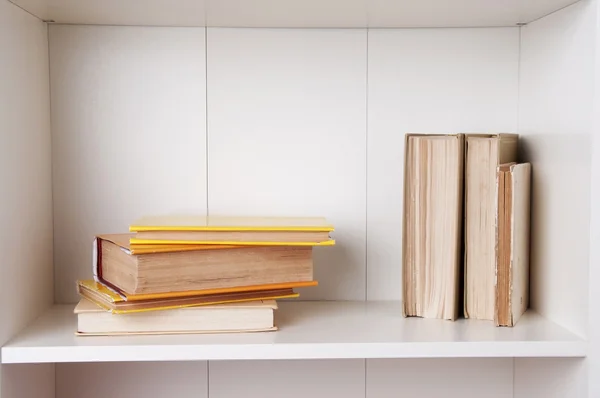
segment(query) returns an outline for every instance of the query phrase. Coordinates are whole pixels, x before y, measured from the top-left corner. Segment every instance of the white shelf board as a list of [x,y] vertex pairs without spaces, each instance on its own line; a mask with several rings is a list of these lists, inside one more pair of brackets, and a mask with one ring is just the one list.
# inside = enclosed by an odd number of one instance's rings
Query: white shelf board
[[579,0],[339,0],[126,0],[9,0],[41,19],[71,24],[137,25],[154,26],[263,27],[346,28],[462,27],[513,26],[519,23],[527,23],[574,3]]
[[71,304],[54,306],[2,348],[2,363],[41,363],[115,361],[176,361],[201,360],[293,359],[482,357],[586,357],[587,343],[582,339],[531,311],[527,312],[515,328],[496,328],[491,322],[460,319],[456,322],[402,317],[400,302],[307,301],[303,302],[280,302],[276,315],[279,331],[263,333],[106,337],[75,336],[76,321]]

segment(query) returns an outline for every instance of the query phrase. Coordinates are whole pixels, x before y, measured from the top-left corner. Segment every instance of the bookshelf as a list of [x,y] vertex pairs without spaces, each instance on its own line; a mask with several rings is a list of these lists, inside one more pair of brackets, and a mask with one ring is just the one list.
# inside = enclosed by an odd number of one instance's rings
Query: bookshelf
[[391,358],[565,357],[585,357],[588,344],[582,339],[531,311],[519,322],[520,328],[493,328],[486,322],[468,322],[463,319],[453,322],[424,321],[402,318],[400,303],[390,302],[315,301],[311,302],[283,302],[277,311],[276,318],[280,330],[275,333],[151,336],[98,337],[76,337],[73,333],[76,327],[71,305],[58,305],[53,307],[34,323],[19,334],[2,349],[3,363],[19,363],[121,361],[243,360]]
[[[109,0],[0,0],[0,54],[9,54],[0,63],[0,249],[0,298],[5,304],[0,310],[0,397],[100,398],[105,380],[125,396],[182,397],[391,397],[404,390],[421,397],[440,396],[448,387],[462,397],[600,397],[600,382],[592,376],[600,372],[598,266],[600,259],[600,214],[592,204],[600,201],[599,83],[597,72],[599,2],[595,0],[451,0],[309,0],[264,1],[260,0]],[[303,302],[282,302],[276,316],[282,330],[268,334],[85,338],[74,337],[75,279],[90,276],[91,235],[125,229],[131,220],[146,214],[174,211],[215,214],[280,215],[324,215],[336,225],[336,248],[316,251],[317,288],[300,291]],[[454,322],[405,319],[400,316],[403,134],[407,132],[519,132],[523,157],[533,164],[531,308],[515,329],[494,328],[491,323],[461,320]]]

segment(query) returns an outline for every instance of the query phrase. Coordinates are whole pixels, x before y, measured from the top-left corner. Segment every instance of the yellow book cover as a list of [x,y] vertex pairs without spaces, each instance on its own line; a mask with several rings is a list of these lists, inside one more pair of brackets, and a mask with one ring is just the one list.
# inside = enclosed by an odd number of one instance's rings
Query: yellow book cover
[[130,227],[130,232],[155,231],[300,231],[329,232],[334,230],[333,226],[325,218],[319,217],[244,217],[210,216],[183,215],[179,216],[155,216],[142,218],[134,222]]
[[281,283],[260,285],[237,287],[212,289],[193,291],[173,292],[165,293],[145,294],[129,295],[122,293],[127,301],[156,299],[178,297],[184,297],[206,295],[232,293],[258,291],[279,289],[283,289],[318,286],[318,281],[307,281],[305,282],[299,282]]
[[[188,250],[196,250],[220,248],[229,248],[237,246],[334,246],[336,241],[332,239],[320,242],[297,242],[299,241],[289,242],[239,241],[196,241],[148,239],[130,238],[130,246],[136,250],[136,254],[142,254],[149,253],[148,251],[144,252],[142,250],[152,250],[150,248],[155,248],[160,245],[178,247],[187,245],[196,247],[200,246],[200,249],[196,248]],[[138,249],[138,246],[142,247],[146,247],[146,249]],[[170,251],[178,251],[176,250],[167,250]]]
[[212,294],[203,294],[192,296],[171,295],[171,297],[152,297],[153,295],[139,295],[133,296],[119,293],[104,285],[93,280],[79,280],[77,284],[77,290],[80,295],[106,310],[116,314],[121,314],[192,307],[197,306],[214,305],[230,303],[240,303],[261,300],[270,300],[300,297],[290,288],[274,289],[254,291],[227,292]]

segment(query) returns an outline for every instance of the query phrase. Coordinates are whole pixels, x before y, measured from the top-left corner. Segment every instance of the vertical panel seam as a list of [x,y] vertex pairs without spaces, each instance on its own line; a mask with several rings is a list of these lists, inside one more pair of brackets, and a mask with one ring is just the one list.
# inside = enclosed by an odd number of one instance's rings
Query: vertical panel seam
[[521,76],[522,54],[522,28],[520,25],[518,28],[518,50],[517,85],[517,104],[516,117],[517,115],[516,125],[517,133],[520,133],[520,117],[521,95]]
[[[367,27],[366,32],[366,44],[365,48],[366,58],[365,95],[365,170],[365,301],[368,301],[368,252],[369,248],[368,241],[368,203],[369,199],[368,190],[369,186],[368,181],[368,136],[369,130],[368,126],[369,118],[369,30]],[[366,378],[365,380],[365,386],[366,384]]]
[[55,244],[55,235],[56,231],[54,209],[55,198],[54,185],[54,149],[53,147],[54,139],[52,117],[52,92],[51,69],[50,37],[50,27],[48,23],[45,23],[46,27],[47,41],[48,73],[48,120],[49,124],[48,129],[50,136],[50,186],[51,214],[52,220],[51,224],[52,234],[52,254],[51,258],[52,264],[52,303],[55,303],[57,294],[56,287],[57,282],[56,277]]
[[[52,103],[51,61],[50,46],[50,26],[48,23],[44,22],[46,29],[48,69],[48,120],[49,124],[48,129],[50,136],[50,188],[51,214],[52,220],[51,224],[52,238],[52,254],[51,258],[52,264],[52,279],[51,283],[52,289],[52,303],[56,303],[56,275],[55,252],[55,228],[54,205],[54,160],[53,142]],[[54,391],[53,397],[57,397],[57,370],[58,364],[50,364],[52,368],[54,383],[53,389]]]
[[516,394],[515,380],[516,376],[516,359],[514,356],[512,359],[512,397],[515,398]]
[[206,398],[210,398],[210,361],[206,361]]
[[368,391],[367,390],[367,374],[368,370],[367,369],[368,363],[368,359],[365,358],[364,361],[364,397],[367,398]]
[[209,27],[205,26],[205,90],[205,167],[206,179],[205,183],[206,193],[206,216],[210,215],[209,214],[209,136],[208,113],[208,36],[208,28]]
[[[205,87],[205,154],[206,156],[205,161],[206,193],[206,216],[209,216],[209,138],[208,115],[208,27],[205,26]],[[210,361],[206,361],[206,398],[210,398]]]

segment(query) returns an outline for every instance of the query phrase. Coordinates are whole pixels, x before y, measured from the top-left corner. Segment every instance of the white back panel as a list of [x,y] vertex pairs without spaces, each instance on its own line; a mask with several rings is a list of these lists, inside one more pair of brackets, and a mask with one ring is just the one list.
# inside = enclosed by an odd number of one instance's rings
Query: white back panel
[[[45,24],[6,1],[0,1],[0,219],[0,303],[0,347],[4,343],[51,304],[53,295],[52,242],[52,210],[50,113],[49,94],[47,32]],[[22,384],[24,372],[0,368],[0,395],[4,398],[14,398],[21,397],[18,386]],[[52,388],[40,377],[39,388]]]
[[213,361],[209,363],[209,376],[210,398],[237,398],[241,397],[254,398],[329,398],[333,397],[356,398],[365,398],[365,379],[364,360],[313,360],[283,361]]
[[74,302],[77,297],[74,285],[76,279],[91,277],[91,245],[94,234],[113,232],[126,232],[130,223],[142,215],[181,212],[206,213],[205,64],[205,30],[201,28],[160,28],[69,26],[50,26],[50,45],[52,100],[55,254],[56,302]]
[[365,294],[366,128],[366,30],[280,30],[258,29],[208,29],[208,79],[209,215],[231,214],[247,215],[325,216],[334,224],[336,230],[332,235],[337,241],[337,246],[315,248],[315,276],[319,283],[318,287],[301,291],[301,298],[320,299],[364,300]]
[[55,365],[50,363],[42,364],[21,364],[5,365],[3,371],[3,381],[0,392],[0,397],[5,398],[55,398]]
[[587,382],[586,359],[578,358],[564,358],[560,359],[548,358],[519,358],[515,360],[515,380],[514,378],[515,389],[514,398],[529,398],[533,397],[554,398],[571,398],[596,397],[593,395],[587,395]]
[[368,254],[367,259],[368,267],[367,290],[369,300],[401,300],[401,271],[404,145],[405,134],[411,132],[449,133],[468,132],[515,132],[517,127],[518,69],[519,35],[518,28],[494,28],[488,29],[369,30],[369,84],[368,167]]
[[367,389],[366,398],[392,398],[401,396],[403,398],[435,398],[439,397],[454,398],[511,398],[513,390],[512,385],[513,372],[512,359],[508,358],[501,359],[421,359],[399,360],[367,360]]
[[522,136],[523,157],[532,163],[532,184],[531,275],[531,306],[544,316],[579,334],[585,335],[587,327],[590,212],[591,122],[593,100],[595,24],[596,19],[590,3],[583,2],[522,28],[522,51],[519,131]]
[[110,363],[56,364],[56,396],[62,398],[104,398],[108,397],[121,398],[147,397],[156,398],[208,398],[207,373],[207,362],[166,362]]

